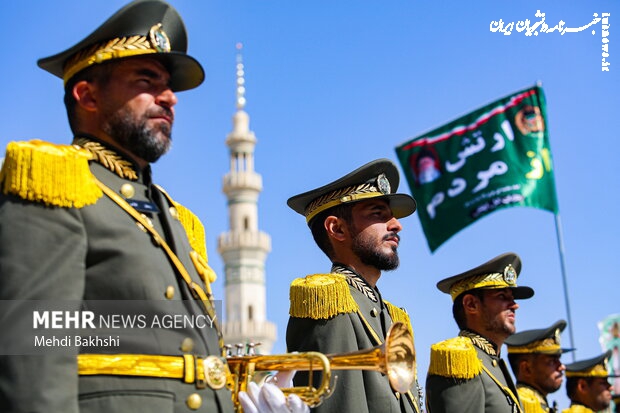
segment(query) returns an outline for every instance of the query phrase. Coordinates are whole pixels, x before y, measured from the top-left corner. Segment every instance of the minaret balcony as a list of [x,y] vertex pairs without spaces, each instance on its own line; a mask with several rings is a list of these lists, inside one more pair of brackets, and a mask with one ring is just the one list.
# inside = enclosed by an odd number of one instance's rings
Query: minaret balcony
[[220,234],[218,241],[218,251],[222,252],[235,249],[246,248],[259,249],[265,251],[271,251],[271,239],[269,235],[263,232],[249,231],[244,231],[242,232],[231,232]]
[[222,331],[226,342],[229,342],[233,340],[243,342],[254,340],[266,340],[275,341],[276,337],[277,328],[275,324],[268,321],[256,321],[245,320],[241,321],[225,321],[222,325]]
[[251,190],[260,192],[262,189],[262,176],[254,172],[244,171],[246,172],[232,172],[225,175],[223,179],[223,189],[225,193],[237,190]]

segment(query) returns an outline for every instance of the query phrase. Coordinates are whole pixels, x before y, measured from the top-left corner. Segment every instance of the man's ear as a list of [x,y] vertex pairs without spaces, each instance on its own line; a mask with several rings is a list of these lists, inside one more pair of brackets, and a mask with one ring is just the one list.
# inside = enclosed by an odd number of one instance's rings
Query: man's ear
[[85,80],[76,82],[76,83],[73,87],[71,92],[78,105],[85,110],[91,112],[97,110],[97,100],[95,94],[95,87],[92,83]]
[[532,370],[530,360],[526,358],[523,358],[523,359],[519,361],[519,369],[520,374],[527,375],[528,377],[532,374]]
[[587,394],[589,389],[589,384],[587,380],[583,378],[579,378],[577,384],[577,391],[582,394]]
[[476,296],[472,294],[465,294],[462,299],[463,307],[466,313],[472,314],[473,313],[477,313],[479,309],[481,303],[479,298]]
[[344,241],[346,238],[348,233],[348,229],[345,222],[341,219],[335,216],[328,216],[324,222],[324,226],[329,237],[334,239],[338,241]]

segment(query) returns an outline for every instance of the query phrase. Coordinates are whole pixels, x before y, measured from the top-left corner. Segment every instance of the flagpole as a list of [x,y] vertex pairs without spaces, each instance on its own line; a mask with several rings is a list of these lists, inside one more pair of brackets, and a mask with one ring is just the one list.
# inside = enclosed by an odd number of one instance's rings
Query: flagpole
[[[565,268],[564,251],[564,246],[562,234],[562,230],[559,212],[554,213],[556,228],[556,233],[558,241],[559,252],[563,285],[565,305],[566,306],[567,320],[569,331],[570,348],[574,348],[573,326],[572,321],[569,299],[566,272]],[[571,352],[572,356],[572,361],[575,362],[575,351]]]

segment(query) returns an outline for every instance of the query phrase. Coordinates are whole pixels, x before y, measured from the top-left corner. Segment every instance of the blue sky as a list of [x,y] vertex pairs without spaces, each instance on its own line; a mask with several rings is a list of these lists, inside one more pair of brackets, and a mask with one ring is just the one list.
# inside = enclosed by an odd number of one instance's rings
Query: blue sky
[[[229,168],[228,150],[224,143],[235,108],[235,43],[244,43],[248,114],[257,137],[256,170],[263,176],[264,188],[259,200],[259,227],[272,236],[273,249],[267,260],[268,318],[279,326],[275,352],[285,352],[284,340],[288,306],[288,286],[292,278],[329,270],[329,263],[314,244],[303,218],[286,207],[288,197],[324,184],[373,159],[385,157],[396,161],[395,146],[494,100],[541,81],[547,98],[548,123],[565,248],[566,271],[577,360],[601,354],[596,323],[620,311],[617,261],[620,227],[619,209],[620,51],[615,19],[620,17],[620,4],[614,0],[577,1],[460,2],[340,0],[216,1],[178,0],[172,2],[184,18],[189,34],[189,51],[206,67],[206,82],[197,89],[179,94],[172,152],[155,165],[155,178],[180,202],[192,209],[206,225],[211,264],[220,275],[214,289],[223,298],[223,264],[216,251],[217,236],[227,230],[228,218],[221,180]],[[385,298],[408,309],[414,325],[420,375],[423,383],[431,344],[456,335],[449,297],[436,290],[435,282],[475,266],[503,252],[514,251],[522,257],[523,269],[518,282],[536,289],[535,298],[522,302],[517,314],[517,329],[543,328],[567,316],[553,214],[530,208],[514,208],[495,212],[452,238],[431,255],[416,215],[403,219],[400,269],[383,275],[378,285]],[[77,42],[126,2],[122,1],[55,1],[1,2],[4,56],[0,71],[3,94],[0,108],[5,117],[0,143],[37,138],[67,144],[71,139],[62,102],[62,82],[36,67],[36,59],[56,53]],[[535,37],[514,31],[509,35],[490,31],[490,21],[541,20],[534,16],[540,9],[550,27],[563,20],[568,28],[590,24],[594,14],[611,13],[609,72],[601,71],[601,22],[579,33],[542,33]],[[563,388],[553,396],[565,405]],[[410,192],[404,181],[399,190]]]

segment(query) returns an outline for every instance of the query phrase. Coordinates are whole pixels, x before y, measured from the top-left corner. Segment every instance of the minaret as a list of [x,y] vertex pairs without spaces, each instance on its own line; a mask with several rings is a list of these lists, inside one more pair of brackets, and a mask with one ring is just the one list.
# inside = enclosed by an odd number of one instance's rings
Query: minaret
[[256,352],[263,354],[269,354],[276,339],[276,325],[266,320],[265,260],[271,249],[271,241],[270,236],[258,229],[258,212],[257,203],[259,194],[262,190],[262,176],[254,171],[254,148],[256,144],[255,134],[249,129],[249,116],[244,110],[245,105],[244,68],[241,52],[242,44],[237,44],[237,58],[236,73],[237,81],[236,104],[237,110],[233,117],[233,129],[225,140],[230,152],[230,171],[223,178],[223,192],[227,195],[229,216],[229,231],[220,235],[218,241],[218,250],[223,259],[225,267],[225,299],[226,313],[223,329],[225,344],[249,343],[247,342],[261,343]]

